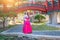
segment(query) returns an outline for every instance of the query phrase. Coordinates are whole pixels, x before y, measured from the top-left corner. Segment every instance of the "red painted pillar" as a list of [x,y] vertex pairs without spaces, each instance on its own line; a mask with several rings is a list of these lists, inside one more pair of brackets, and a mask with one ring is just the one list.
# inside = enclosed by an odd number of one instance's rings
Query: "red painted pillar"
[[58,8],[60,11],[60,0],[58,0]]
[[46,9],[48,6],[48,1],[46,0]]
[[46,0],[46,13],[48,10],[48,0]]
[[54,0],[51,0],[52,4],[52,8],[54,11]]

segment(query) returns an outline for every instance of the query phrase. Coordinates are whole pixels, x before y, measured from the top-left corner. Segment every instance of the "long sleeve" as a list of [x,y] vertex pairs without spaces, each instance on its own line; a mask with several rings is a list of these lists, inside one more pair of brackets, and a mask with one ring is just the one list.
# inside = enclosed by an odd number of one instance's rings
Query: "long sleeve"
[[24,17],[24,20],[27,20],[25,19],[29,17],[27,16],[26,14]]

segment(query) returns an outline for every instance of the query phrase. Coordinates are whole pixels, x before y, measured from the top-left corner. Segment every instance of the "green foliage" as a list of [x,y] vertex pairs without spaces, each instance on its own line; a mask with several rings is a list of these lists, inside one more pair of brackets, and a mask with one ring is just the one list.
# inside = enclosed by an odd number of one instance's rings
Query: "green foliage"
[[[8,17],[12,17],[15,18],[17,15],[15,12],[11,11],[7,13],[5,13],[2,11],[0,11],[0,17],[2,18],[3,24],[4,29],[5,27],[5,22]],[[13,20],[14,20],[15,19],[13,19]]]
[[35,19],[39,20],[40,23],[42,21],[40,20],[46,19],[45,16],[38,14],[35,16]]
[[0,11],[0,17],[14,17],[18,15],[14,12],[12,11],[11,11],[7,13],[5,13],[2,11]]
[[0,11],[0,17],[6,17],[8,15],[6,14],[2,11]]
[[7,14],[11,17],[16,17],[18,15],[16,13],[11,11],[12,12],[10,12]]

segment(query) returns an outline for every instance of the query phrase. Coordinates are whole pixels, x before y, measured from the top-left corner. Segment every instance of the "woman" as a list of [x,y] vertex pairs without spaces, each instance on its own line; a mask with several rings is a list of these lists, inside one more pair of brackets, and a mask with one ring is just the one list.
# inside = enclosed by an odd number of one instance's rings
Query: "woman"
[[30,18],[28,14],[24,16],[24,21],[23,32],[24,34],[28,34],[32,33],[32,27],[30,23]]

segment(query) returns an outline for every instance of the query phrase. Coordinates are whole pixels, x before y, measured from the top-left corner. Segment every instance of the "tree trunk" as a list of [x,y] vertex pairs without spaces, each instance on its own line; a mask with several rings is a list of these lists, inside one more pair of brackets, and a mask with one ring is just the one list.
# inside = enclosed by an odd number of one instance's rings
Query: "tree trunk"
[[13,17],[13,23],[15,26],[15,17]]
[[39,21],[40,23],[40,20]]
[[40,22],[41,22],[40,18],[39,21]]
[[3,17],[3,27],[5,30],[5,17]]

